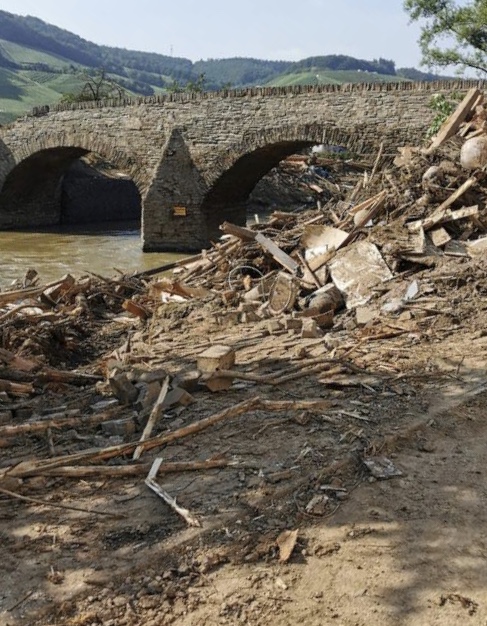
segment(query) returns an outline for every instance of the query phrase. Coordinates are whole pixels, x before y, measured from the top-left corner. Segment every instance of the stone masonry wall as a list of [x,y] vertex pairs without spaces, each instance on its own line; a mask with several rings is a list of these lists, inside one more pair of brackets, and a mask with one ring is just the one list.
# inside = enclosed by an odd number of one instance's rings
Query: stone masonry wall
[[[0,229],[13,221],[20,223],[31,219],[23,208],[21,193],[15,198],[3,198],[2,191],[20,169],[16,166],[33,155],[61,149],[96,152],[132,177],[138,188],[143,202],[143,245],[146,250],[196,249],[209,242],[208,221],[225,217],[226,198],[222,190],[217,208],[218,215],[208,216],[211,209],[205,201],[224,180],[229,191],[245,179],[245,192],[283,158],[297,149],[318,143],[343,145],[358,153],[374,153],[382,141],[386,152],[394,153],[399,145],[421,143],[434,114],[428,106],[433,93],[464,92],[474,86],[485,88],[484,83],[455,81],[442,83],[414,83],[329,87],[256,89],[206,94],[177,94],[170,97],[108,103],[104,106],[85,104],[61,108],[38,117],[28,116],[0,130]],[[38,185],[38,211],[44,211],[52,185]]]

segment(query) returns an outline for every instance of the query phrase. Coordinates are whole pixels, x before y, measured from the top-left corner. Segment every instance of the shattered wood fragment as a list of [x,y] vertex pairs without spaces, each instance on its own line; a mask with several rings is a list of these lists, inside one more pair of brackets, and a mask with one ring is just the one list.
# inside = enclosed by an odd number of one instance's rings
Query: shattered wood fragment
[[284,531],[280,534],[276,540],[276,544],[279,550],[279,561],[282,563],[287,563],[289,560],[295,548],[297,542],[299,531],[295,530],[293,531]]
[[143,307],[136,303],[132,300],[125,300],[122,305],[124,309],[133,315],[140,318],[140,319],[145,320],[149,317],[149,312]]
[[374,197],[373,202],[367,209],[362,209],[360,216],[352,230],[344,241],[339,245],[337,249],[341,249],[349,245],[349,244],[356,236],[359,231],[379,214],[383,209],[385,205],[385,201],[388,193],[384,190]]
[[412,231],[422,226],[426,231],[441,223],[446,214],[446,210],[455,202],[467,191],[477,183],[478,181],[476,176],[471,176],[442,203],[429,218],[425,218],[424,220],[417,220],[408,224],[408,228]]
[[434,245],[440,248],[446,245],[452,238],[449,234],[443,227],[440,227],[435,229],[431,230],[429,234]]
[[[158,397],[151,412],[146,425],[141,436],[140,441],[142,443],[150,437],[155,426],[161,414],[163,405],[168,392],[170,381],[170,377],[166,376]],[[133,454],[133,460],[138,460],[143,452],[143,448],[139,444]]]
[[150,471],[144,483],[159,496],[179,515],[184,519],[189,526],[197,527],[201,527],[201,524],[198,519],[194,516],[186,509],[178,505],[175,498],[172,497],[164,490],[158,484],[155,479],[163,460],[162,458],[156,458],[153,463]]

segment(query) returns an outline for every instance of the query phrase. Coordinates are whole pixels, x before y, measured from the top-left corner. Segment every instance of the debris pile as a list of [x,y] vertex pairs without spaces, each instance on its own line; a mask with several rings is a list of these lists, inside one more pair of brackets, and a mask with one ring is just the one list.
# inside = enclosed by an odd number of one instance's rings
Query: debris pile
[[[440,265],[448,259],[479,257],[487,247],[487,192],[484,185],[487,160],[486,109],[481,92],[473,88],[427,148],[406,146],[401,148],[392,168],[379,168],[382,155],[380,150],[371,174],[365,174],[345,200],[332,200],[320,209],[290,213],[275,211],[266,223],[244,228],[228,223],[221,226],[224,236],[212,249],[189,261],[170,278],[153,283],[151,290],[165,301],[198,298],[217,299],[224,308],[236,307],[243,323],[289,315],[297,319],[304,337],[321,337],[333,324],[333,314],[343,309],[353,311],[365,305],[401,277]],[[416,283],[403,297],[409,301],[420,297],[420,286]],[[389,312],[397,312],[401,306],[390,303]]]
[[[7,448],[23,437],[46,437],[47,444],[41,453],[23,454],[0,465],[0,481],[20,481],[33,476],[74,478],[146,476],[145,484],[191,526],[200,526],[198,516],[180,505],[157,483],[157,474],[220,468],[248,469],[237,454],[221,454],[221,443],[208,436],[198,454],[173,460],[144,459],[147,452],[169,446],[245,414],[250,422],[267,416],[251,446],[257,445],[273,411],[292,416],[292,424],[305,428],[315,414],[333,431],[332,460],[347,458],[380,480],[401,474],[386,457],[377,456],[376,434],[385,435],[355,389],[373,396],[375,409],[397,420],[397,402],[414,409],[414,394],[404,381],[408,347],[461,328],[461,307],[470,314],[487,290],[486,280],[472,294],[472,282],[487,273],[482,254],[487,247],[487,192],[484,186],[487,161],[487,111],[480,91],[471,90],[428,147],[401,147],[392,167],[384,168],[381,149],[373,165],[343,197],[332,197],[317,209],[293,212],[274,211],[268,221],[246,228],[228,223],[221,224],[223,238],[208,251],[137,275],[108,280],[94,275],[77,280],[70,276],[41,287],[34,271],[13,289],[0,293],[0,445]],[[257,475],[269,483],[298,480],[293,504],[304,515],[325,515],[348,493],[343,484],[330,483],[336,465],[315,454],[304,434],[301,451],[293,450],[294,458],[276,460],[276,450],[263,460]],[[278,543],[283,562],[289,558],[297,538],[293,534],[289,543]],[[371,342],[387,342],[381,354],[367,351]],[[330,389],[347,390],[348,399],[331,395]],[[53,436],[65,431],[75,433],[72,439]],[[15,498],[16,492],[0,487],[0,492]],[[309,482],[304,465],[315,478]],[[59,405],[62,394],[71,400]],[[255,385],[265,391],[256,395]]]

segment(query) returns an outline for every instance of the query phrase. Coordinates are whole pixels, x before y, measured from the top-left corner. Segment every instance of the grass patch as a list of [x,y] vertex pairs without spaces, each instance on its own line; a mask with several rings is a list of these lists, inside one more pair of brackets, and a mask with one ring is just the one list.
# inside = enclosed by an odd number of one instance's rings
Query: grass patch
[[67,68],[72,65],[80,67],[76,63],[54,54],[47,53],[22,45],[17,44],[10,41],[0,39],[0,47],[11,60],[20,65],[42,63],[54,69],[62,69]]
[[33,107],[41,105],[52,104],[60,100],[60,94],[46,86],[33,81],[19,73],[0,68],[0,123],[5,124],[22,115],[31,111]]
[[314,70],[311,71],[283,74],[272,80],[267,85],[272,86],[315,85],[331,84],[358,83],[385,82],[398,82],[406,80],[401,77],[368,72],[360,72],[353,70]]

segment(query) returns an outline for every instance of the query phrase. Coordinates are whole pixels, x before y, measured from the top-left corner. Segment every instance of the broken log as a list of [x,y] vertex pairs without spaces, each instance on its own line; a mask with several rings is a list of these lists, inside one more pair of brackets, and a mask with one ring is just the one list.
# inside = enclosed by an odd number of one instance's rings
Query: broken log
[[[71,478],[79,479],[80,478],[119,478],[146,475],[150,469],[152,463],[137,463],[139,464],[123,465],[63,466],[51,469],[39,470],[39,473],[31,473],[30,476],[45,476]],[[196,471],[223,468],[233,464],[226,459],[210,459],[205,461],[179,462],[171,462],[160,464],[159,473],[173,473],[191,471]]]
[[80,426],[90,426],[97,425],[105,421],[112,419],[119,410],[117,406],[118,409],[102,413],[87,416],[58,418],[52,419],[40,419],[34,422],[12,425],[6,425],[0,426],[0,437],[13,437],[30,434],[42,433],[50,429],[59,430],[66,428],[72,428]]
[[140,441],[112,446],[100,450],[94,449],[63,456],[53,460],[27,461],[16,466],[5,470],[0,476],[22,477],[32,475],[40,470],[52,469],[66,465],[71,465],[83,462],[105,460],[132,453],[139,444],[145,450],[157,448],[199,432],[213,425],[225,420],[236,417],[257,407],[260,401],[258,396],[232,406],[218,413],[172,432],[153,437],[141,443]]

